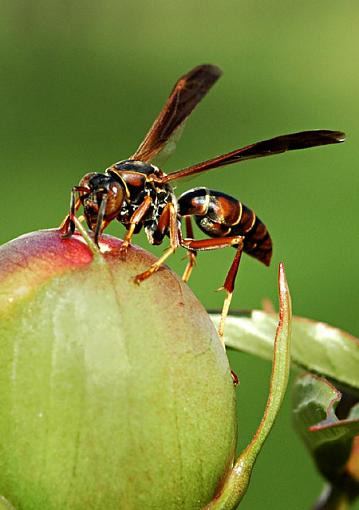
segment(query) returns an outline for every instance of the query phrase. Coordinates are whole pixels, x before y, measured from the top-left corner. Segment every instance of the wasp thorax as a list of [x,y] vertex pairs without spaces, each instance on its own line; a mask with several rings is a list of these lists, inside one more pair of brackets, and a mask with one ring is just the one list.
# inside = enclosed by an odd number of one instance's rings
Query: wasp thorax
[[148,175],[153,174],[159,174],[159,169],[155,166],[151,164],[145,162],[134,160],[124,160],[116,163],[114,166],[115,169],[121,171],[138,172],[142,174]]
[[102,225],[101,231],[105,228],[106,224],[114,219],[119,213],[125,198],[125,191],[122,184],[115,180],[113,176],[101,173],[88,173],[81,180],[79,186],[80,187],[79,196],[84,209],[84,215],[89,228],[94,231],[99,221]]

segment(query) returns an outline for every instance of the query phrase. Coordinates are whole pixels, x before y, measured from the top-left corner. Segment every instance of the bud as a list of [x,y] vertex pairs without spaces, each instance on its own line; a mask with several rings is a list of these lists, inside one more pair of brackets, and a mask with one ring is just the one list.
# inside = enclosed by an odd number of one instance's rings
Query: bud
[[0,248],[0,333],[2,352],[0,359],[0,492],[15,508],[25,510],[97,510],[200,509],[210,501],[232,466],[236,442],[235,395],[227,358],[211,320],[186,284],[166,267],[138,286],[133,278],[153,264],[154,256],[138,248],[131,246],[125,261],[119,256],[120,240],[106,235],[101,240],[101,256],[95,257],[80,235],[63,240],[57,230],[26,234]]

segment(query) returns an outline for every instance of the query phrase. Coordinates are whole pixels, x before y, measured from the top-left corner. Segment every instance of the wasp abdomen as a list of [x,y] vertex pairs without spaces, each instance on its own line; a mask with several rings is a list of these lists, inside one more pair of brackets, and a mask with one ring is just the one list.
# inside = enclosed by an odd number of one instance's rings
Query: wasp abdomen
[[235,198],[222,192],[216,191],[202,187],[192,189],[182,194],[178,201],[180,216],[193,215],[197,224],[202,231],[211,237],[227,237],[240,235],[245,237],[244,244],[244,251],[265,264],[269,265],[272,253],[272,242],[266,227],[262,221],[257,217],[254,211],[243,204]]

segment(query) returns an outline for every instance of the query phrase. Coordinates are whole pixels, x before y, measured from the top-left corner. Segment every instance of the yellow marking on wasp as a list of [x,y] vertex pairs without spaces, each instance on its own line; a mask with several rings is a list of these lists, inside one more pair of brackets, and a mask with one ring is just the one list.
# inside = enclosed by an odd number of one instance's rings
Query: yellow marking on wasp
[[238,201],[239,205],[239,212],[238,219],[231,225],[232,227],[238,225],[240,222],[242,218],[243,208],[242,202]]
[[251,224],[244,232],[245,234],[251,231],[255,223],[257,218],[255,213],[252,209],[251,212],[253,215],[253,219]]
[[114,173],[115,173],[118,178],[120,178],[125,189],[126,195],[126,197],[129,201],[130,197],[130,192],[129,190],[126,182],[121,175],[117,169],[113,166],[108,169],[109,170]]

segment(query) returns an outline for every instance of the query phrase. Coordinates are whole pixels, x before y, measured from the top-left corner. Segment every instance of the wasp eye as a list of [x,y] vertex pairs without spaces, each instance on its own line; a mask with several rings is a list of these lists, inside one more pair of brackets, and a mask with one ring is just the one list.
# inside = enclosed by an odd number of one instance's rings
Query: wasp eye
[[105,213],[105,220],[110,221],[116,217],[117,217],[120,212],[123,203],[125,199],[125,190],[123,186],[116,181],[112,181],[107,193],[107,203]]
[[85,175],[80,181],[79,186],[88,187],[92,189],[95,187],[93,182],[94,177],[95,177],[100,174],[98,174],[94,172],[92,172],[85,174]]

